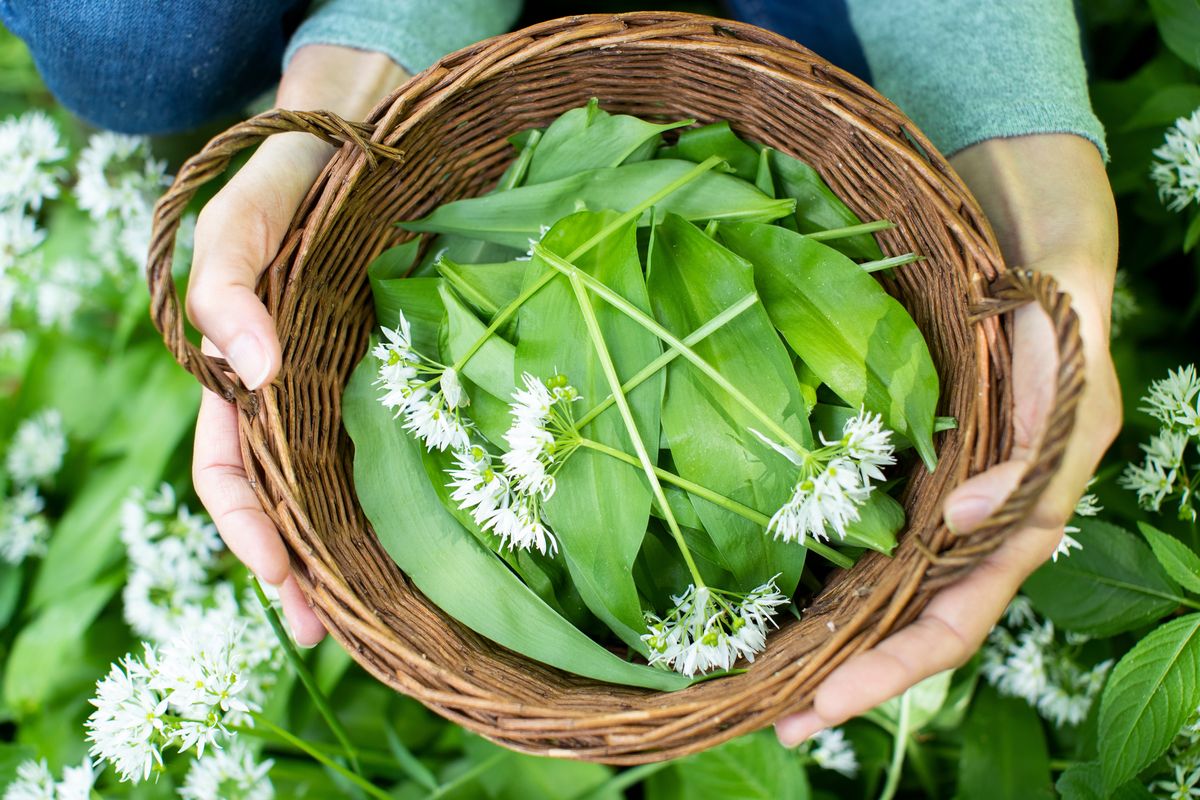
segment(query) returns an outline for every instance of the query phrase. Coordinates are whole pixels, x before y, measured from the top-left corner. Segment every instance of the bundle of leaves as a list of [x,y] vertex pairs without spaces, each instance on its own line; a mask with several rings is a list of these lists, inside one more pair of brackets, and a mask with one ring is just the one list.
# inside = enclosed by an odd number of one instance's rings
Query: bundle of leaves
[[[421,590],[451,616],[492,640],[539,661],[601,680],[670,690],[755,658],[801,583],[817,589],[829,563],[848,567],[866,548],[890,554],[905,518],[885,470],[910,446],[933,469],[938,379],[924,339],[909,314],[869,273],[915,261],[914,254],[885,259],[872,235],[892,223],[861,220],[801,160],[739,139],[724,122],[685,130],[668,146],[662,135],[693,124],[691,120],[662,124],[603,112],[595,101],[512,139],[519,153],[492,193],[443,205],[421,220],[400,223],[408,230],[434,235],[386,251],[369,267],[381,337],[359,366],[347,390],[343,417],[355,445],[356,492],[384,547]],[[810,551],[824,560],[805,566]]]

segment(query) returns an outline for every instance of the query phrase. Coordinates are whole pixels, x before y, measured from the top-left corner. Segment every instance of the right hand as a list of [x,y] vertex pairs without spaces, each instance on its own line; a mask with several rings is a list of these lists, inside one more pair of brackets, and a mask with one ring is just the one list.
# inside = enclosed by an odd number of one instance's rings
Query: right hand
[[[272,135],[202,210],[196,224],[193,264],[187,297],[188,317],[204,336],[203,351],[224,356],[247,388],[254,390],[270,383],[278,373],[282,354],[273,321],[254,290],[262,271],[272,262],[299,206],[335,149],[304,132]],[[204,389],[197,422],[193,462],[193,486],[229,549],[261,580],[279,587],[282,607],[298,645],[314,646],[326,632],[302,593],[291,570],[287,551],[279,534],[260,505],[244,470],[239,443],[237,408]],[[404,81],[408,75],[385,55],[336,46],[310,45],[296,51],[280,84],[276,105],[291,109],[327,109],[351,120],[362,119],[380,97]]]

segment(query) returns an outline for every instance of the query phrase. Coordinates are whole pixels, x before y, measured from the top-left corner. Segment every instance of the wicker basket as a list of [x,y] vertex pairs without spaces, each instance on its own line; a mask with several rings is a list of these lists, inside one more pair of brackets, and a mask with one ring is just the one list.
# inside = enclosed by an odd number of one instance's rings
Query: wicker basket
[[[791,41],[752,26],[685,14],[642,13],[558,19],[480,43],[447,57],[398,89],[362,124],[346,123],[330,113],[269,111],[220,134],[183,166],[157,208],[148,272],[153,318],[179,362],[206,386],[239,405],[243,459],[258,496],[286,539],[300,583],[330,633],[375,677],[471,730],[520,751],[621,764],[634,764],[687,755],[767,724],[809,705],[816,685],[837,665],[917,616],[934,590],[956,579],[997,546],[1031,506],[1060,461],[1082,387],[1082,357],[1075,316],[1049,277],[1005,270],[989,227],[975,201],[941,156],[898,110],[868,87]],[[917,251],[928,259],[902,269],[885,285],[907,306],[927,338],[944,387],[939,412],[957,417],[960,428],[939,436],[940,465],[934,475],[914,466],[904,498],[909,523],[893,559],[873,554],[833,578],[803,616],[773,633],[766,653],[743,673],[668,694],[623,687],[568,675],[505,650],[449,619],[415,590],[378,543],[355,498],[351,475],[352,447],[341,425],[341,392],[375,325],[365,266],[374,256],[407,236],[392,223],[425,215],[441,203],[486,191],[513,155],[505,136],[542,124],[595,96],[607,110],[652,117],[730,120],[737,133],[808,160],[863,219],[893,219],[899,226],[879,236],[887,254]],[[342,145],[302,205],[275,260],[261,278],[260,293],[278,326],[284,365],[275,383],[252,393],[187,340],[170,266],[180,215],[198,187],[225,169],[233,154],[275,133],[299,130]],[[1053,418],[1029,474],[1001,510],[974,535],[955,539],[941,523],[941,499],[958,482],[1006,458],[1012,441],[1010,310],[1031,300],[1044,306],[1056,328],[1060,359]]]

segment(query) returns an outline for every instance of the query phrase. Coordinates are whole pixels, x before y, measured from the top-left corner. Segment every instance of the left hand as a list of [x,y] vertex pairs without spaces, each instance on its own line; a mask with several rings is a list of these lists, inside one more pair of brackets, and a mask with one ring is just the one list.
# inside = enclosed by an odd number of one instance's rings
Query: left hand
[[[1025,579],[1054,552],[1076,504],[1100,460],[1121,427],[1121,399],[1109,350],[1109,321],[1117,251],[1116,211],[1102,161],[1093,143],[1068,133],[987,140],[955,154],[951,163],[974,192],[993,227],[1008,265],[1049,273],[1071,297],[1084,343],[1086,386],[1077,411],[1074,429],[1060,469],[1021,528],[958,583],[937,593],[914,622],[836,668],[817,689],[811,709],[784,718],[775,725],[778,738],[786,746],[797,745],[821,729],[835,726],[902,692],[928,676],[962,665],[976,652]],[[1035,455],[1053,396],[1057,359],[1052,328],[1042,309],[1027,306],[1016,311],[1013,349],[1014,445],[1010,459],[964,482],[948,496],[943,509],[946,525],[959,535],[975,529],[1011,494]]]

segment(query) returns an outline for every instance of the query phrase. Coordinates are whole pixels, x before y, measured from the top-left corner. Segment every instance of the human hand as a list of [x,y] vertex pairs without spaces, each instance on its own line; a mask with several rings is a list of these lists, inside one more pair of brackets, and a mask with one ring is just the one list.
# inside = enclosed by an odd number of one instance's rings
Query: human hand
[[[985,141],[962,151],[950,160],[976,196],[992,224],[1008,264],[1050,274],[1071,297],[1084,345],[1086,383],[1062,465],[1020,529],[960,581],[937,593],[916,621],[835,669],[817,689],[812,708],[778,721],[775,731],[782,744],[793,747],[823,728],[835,726],[902,692],[924,678],[965,663],[980,646],[1026,577],[1051,555],[1098,462],[1120,429],[1121,400],[1109,349],[1109,320],[1117,251],[1117,221],[1111,192],[1099,153],[1091,143],[1075,135],[1049,134]],[[1010,459],[963,483],[948,496],[943,509],[947,527],[960,535],[976,529],[1011,493],[1034,458],[1053,399],[1057,363],[1052,326],[1042,310],[1028,305],[1016,311],[1013,352],[1014,444]]]
[[[254,290],[261,273],[275,255],[297,209],[335,149],[305,133],[285,133],[270,137],[202,210],[196,223],[194,257],[187,297],[188,317],[204,335],[204,352],[224,355],[247,388],[255,390],[271,382],[280,368],[280,346],[273,322]],[[279,587],[281,605],[298,644],[313,646],[325,635],[324,627],[307,603],[291,571],[287,553],[280,536],[258,502],[244,471],[238,436],[237,408],[204,389],[196,427],[192,477],[198,497],[207,509],[227,546],[260,579]],[[278,107],[299,110],[330,110],[350,120],[362,119],[378,99],[408,76],[385,55],[332,46],[314,45],[298,49],[281,81],[276,101]]]

